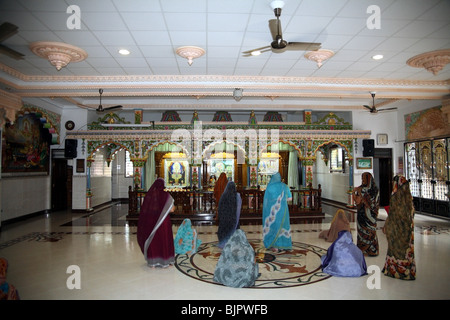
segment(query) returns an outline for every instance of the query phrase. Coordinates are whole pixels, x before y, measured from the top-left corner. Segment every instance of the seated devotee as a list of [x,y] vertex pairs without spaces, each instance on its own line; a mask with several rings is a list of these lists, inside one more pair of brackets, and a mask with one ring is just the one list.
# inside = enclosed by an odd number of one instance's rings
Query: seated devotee
[[214,272],[214,281],[230,287],[239,288],[254,286],[255,282],[259,275],[259,268],[256,262],[254,249],[249,243],[243,230],[237,229],[233,234],[224,247]]
[[334,217],[331,223],[330,229],[324,230],[319,234],[319,238],[324,239],[328,242],[333,242],[337,239],[338,235],[339,232],[343,230],[351,231],[350,228],[350,223],[344,210],[339,208],[336,212]]
[[198,237],[197,232],[192,226],[191,221],[192,220],[185,218],[177,231],[174,242],[175,250],[175,254],[192,254],[196,252],[202,241]]
[[218,215],[218,238],[219,242],[218,247],[223,248],[228,240],[237,228],[239,228],[239,221],[241,210],[242,200],[240,194],[237,192],[235,183],[229,180],[219,202]]
[[322,265],[322,271],[333,276],[348,277],[359,277],[367,274],[367,268],[364,256],[362,252],[353,242],[351,232],[344,230],[339,232],[338,237],[328,249],[327,254],[321,257]]
[[287,185],[282,182],[280,173],[278,172],[272,175],[264,194],[263,205],[263,242],[265,247],[275,252],[286,249],[288,250],[292,249],[292,243],[290,227],[290,220],[288,202],[292,197],[291,191]]
[[168,192],[164,191],[165,185],[164,179],[158,178],[149,189],[145,197],[140,211],[137,232],[137,240],[148,266],[155,267],[167,267],[174,263],[175,252],[174,251],[174,241],[171,222],[169,213],[174,211],[174,200]]
[[6,277],[8,266],[8,261],[4,258],[0,258],[0,300],[20,300],[19,295],[17,289],[6,281]]

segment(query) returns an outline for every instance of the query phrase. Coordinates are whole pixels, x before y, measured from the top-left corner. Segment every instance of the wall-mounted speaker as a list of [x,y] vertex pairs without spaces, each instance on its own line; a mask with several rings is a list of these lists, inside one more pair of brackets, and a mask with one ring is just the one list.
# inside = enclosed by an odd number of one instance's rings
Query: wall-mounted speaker
[[65,153],[64,151],[65,158],[67,158],[72,159],[77,157],[77,144],[78,140],[76,139],[66,139],[65,142]]
[[363,142],[363,156],[374,156],[374,139],[364,139]]

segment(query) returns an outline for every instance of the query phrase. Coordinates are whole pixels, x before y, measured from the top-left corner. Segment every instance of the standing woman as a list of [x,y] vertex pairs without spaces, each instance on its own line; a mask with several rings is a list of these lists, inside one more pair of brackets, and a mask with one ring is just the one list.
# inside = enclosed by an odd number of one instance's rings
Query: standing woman
[[379,253],[379,246],[376,231],[379,206],[379,191],[370,172],[364,172],[362,175],[362,185],[356,188],[353,193],[354,199],[357,205],[357,245],[363,253],[369,256],[377,256]]
[[[216,208],[217,209],[218,209],[221,196],[223,193],[227,185],[228,181],[228,179],[225,172],[222,172],[219,176],[219,177],[214,186],[214,192],[213,190]],[[218,216],[216,214],[216,221],[218,220]]]
[[288,202],[292,197],[291,191],[287,185],[281,181],[281,175],[277,171],[272,177],[265,191],[263,203],[263,241],[266,248],[271,250],[277,252],[281,249],[292,249],[292,242],[290,228],[290,217],[289,213]]
[[140,212],[137,231],[137,240],[149,267],[167,267],[174,263],[174,258],[175,254],[173,233],[169,213],[174,211],[174,200],[168,192],[164,191],[165,183],[162,178],[158,178],[149,189],[144,199]]
[[409,183],[404,176],[396,175],[393,180],[393,189],[390,200],[389,214],[383,229],[386,235],[388,247],[383,273],[388,276],[404,280],[414,280],[416,275],[416,271],[414,251],[414,212],[413,199],[410,190]]
[[227,184],[225,189],[219,200],[218,213],[218,233],[219,247],[223,248],[232,235],[239,226],[239,222],[241,210],[242,200],[240,194],[237,192],[235,183],[233,181],[229,181]]

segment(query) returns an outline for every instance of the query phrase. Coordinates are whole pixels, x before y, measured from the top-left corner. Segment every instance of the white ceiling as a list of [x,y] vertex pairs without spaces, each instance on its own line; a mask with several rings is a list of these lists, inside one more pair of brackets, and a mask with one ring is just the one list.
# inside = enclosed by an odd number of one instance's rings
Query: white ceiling
[[[304,57],[305,51],[267,52],[255,57],[245,57],[241,52],[268,45],[272,40],[267,21],[275,17],[269,0],[42,0],[0,0],[0,24],[6,21],[19,26],[19,32],[1,43],[26,55],[24,60],[16,60],[0,54],[0,80],[2,90],[18,95],[24,100],[64,106],[72,106],[77,102],[94,108],[98,102],[98,88],[104,88],[104,104],[122,104],[126,108],[189,108],[270,109],[276,107],[288,109],[323,108],[363,109],[362,104],[372,104],[371,91],[376,91],[377,102],[390,106],[400,106],[409,99],[439,99],[450,93],[450,65],[435,75],[423,69],[409,66],[405,62],[413,56],[431,51],[450,48],[450,0],[286,0],[280,16],[283,32],[283,38],[288,41],[321,42],[323,49],[335,51],[335,55],[324,63],[321,68]],[[72,63],[58,72],[48,61],[33,54],[28,47],[33,41],[52,41],[68,43],[84,49],[89,55],[85,61]],[[175,50],[179,47],[188,45],[201,47],[207,52],[189,67],[187,60],[176,55]],[[66,26],[71,13],[65,13],[69,5],[78,5],[81,11],[81,28],[72,30]],[[369,29],[367,23],[372,13],[366,10],[371,4],[381,8],[380,29]],[[244,88],[244,98],[237,103],[232,97],[233,88]],[[122,48],[130,49],[131,55],[121,56],[117,51]],[[384,59],[376,61],[371,58],[375,54],[384,54]]]

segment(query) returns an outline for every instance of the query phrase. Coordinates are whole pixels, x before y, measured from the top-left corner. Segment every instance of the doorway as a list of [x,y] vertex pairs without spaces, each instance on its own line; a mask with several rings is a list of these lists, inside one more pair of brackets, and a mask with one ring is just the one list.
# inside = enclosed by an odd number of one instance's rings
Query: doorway
[[72,177],[73,171],[72,166],[67,166],[67,159],[53,158],[52,161],[51,191],[51,207],[52,211],[56,211],[65,210],[72,207]]
[[393,167],[392,164],[392,148],[375,148],[374,151],[373,164],[373,168],[374,178],[377,185],[379,189],[380,207],[389,206],[391,192],[392,192]]

